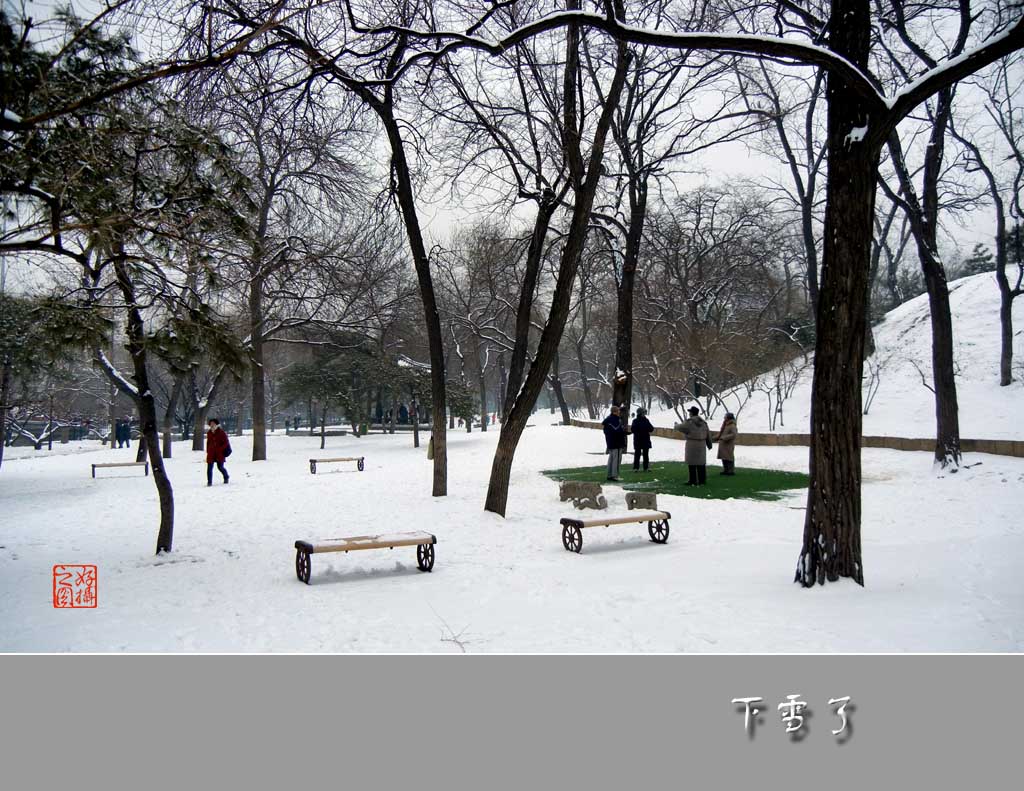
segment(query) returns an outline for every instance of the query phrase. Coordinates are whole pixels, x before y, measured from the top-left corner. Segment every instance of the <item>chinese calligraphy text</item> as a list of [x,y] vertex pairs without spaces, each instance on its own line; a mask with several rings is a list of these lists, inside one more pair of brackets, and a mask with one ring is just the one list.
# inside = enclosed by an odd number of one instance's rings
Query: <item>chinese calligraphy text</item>
[[53,566],[53,608],[97,608],[97,565],[60,564]]

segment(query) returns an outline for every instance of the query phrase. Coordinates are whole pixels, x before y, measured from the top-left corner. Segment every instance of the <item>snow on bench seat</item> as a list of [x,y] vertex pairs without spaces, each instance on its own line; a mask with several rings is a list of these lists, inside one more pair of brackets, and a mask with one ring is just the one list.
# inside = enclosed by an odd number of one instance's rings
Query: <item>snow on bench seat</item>
[[432,534],[424,532],[406,532],[364,536],[355,536],[325,539],[316,542],[297,540],[295,544],[296,554],[296,574],[299,579],[308,585],[311,572],[310,555],[331,552],[348,552],[352,551],[413,546],[417,546],[417,565],[421,571],[431,571],[434,564],[436,537]]
[[588,528],[647,522],[650,539],[656,543],[666,543],[669,535],[669,520],[672,516],[668,511],[633,512],[625,515],[613,515],[583,519],[572,517],[561,518],[563,545],[567,551],[582,552],[582,530]]

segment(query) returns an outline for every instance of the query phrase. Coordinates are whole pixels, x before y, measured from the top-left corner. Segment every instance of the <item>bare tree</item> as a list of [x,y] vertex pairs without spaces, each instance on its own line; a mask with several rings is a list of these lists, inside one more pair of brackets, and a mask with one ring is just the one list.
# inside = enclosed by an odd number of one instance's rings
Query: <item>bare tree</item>
[[[1014,299],[1024,293],[1024,243],[1021,226],[1024,215],[1024,104],[1024,81],[1021,77],[1022,58],[1018,55],[995,64],[988,74],[980,76],[975,82],[985,97],[984,110],[994,131],[991,153],[986,154],[975,140],[979,138],[950,123],[950,132],[965,150],[965,167],[970,171],[980,172],[987,186],[996,226],[995,243],[996,278],[1000,292],[1000,386],[1009,386],[1013,380],[1013,326],[1012,311]],[[1006,269],[1015,265],[1017,271],[1011,278]]]
[[[720,90],[727,69],[722,57],[697,51],[666,51],[656,47],[634,46],[627,83],[611,127],[617,156],[610,161],[611,205],[599,206],[595,216],[605,224],[611,248],[617,298],[616,342],[612,402],[628,406],[632,397],[633,371],[633,319],[634,287],[648,209],[648,194],[651,186],[671,177],[673,168],[719,144],[742,137],[761,122],[735,110],[728,96]],[[686,29],[700,26],[715,30],[716,22],[707,2],[700,1],[684,5],[659,2],[641,6],[629,21],[640,27],[671,13],[677,16],[675,22]],[[718,93],[719,101],[710,101]],[[588,56],[588,67],[594,68]]]

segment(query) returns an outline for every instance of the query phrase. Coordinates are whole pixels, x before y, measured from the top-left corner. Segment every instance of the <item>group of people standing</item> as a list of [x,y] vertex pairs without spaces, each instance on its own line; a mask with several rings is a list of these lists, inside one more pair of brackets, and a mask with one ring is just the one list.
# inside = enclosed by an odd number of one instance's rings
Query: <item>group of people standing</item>
[[[645,472],[649,470],[649,452],[652,446],[651,437],[654,429],[643,408],[638,408],[631,424],[627,427],[620,407],[612,406],[609,414],[602,423],[608,456],[607,481],[618,481],[622,456],[627,448],[627,436],[632,434],[634,454],[633,469],[638,472],[642,468]],[[675,427],[686,437],[684,457],[689,469],[688,486],[706,485],[707,467],[707,451],[713,447],[712,433],[707,423],[700,415],[700,409],[695,406],[689,408],[689,418]],[[737,433],[736,418],[731,412],[727,412],[717,437],[719,458],[724,466],[721,475],[730,476],[735,475],[734,450]]]
[[115,434],[114,439],[117,444],[117,448],[131,447],[132,429],[132,425],[130,420],[126,419],[117,421],[115,425]]

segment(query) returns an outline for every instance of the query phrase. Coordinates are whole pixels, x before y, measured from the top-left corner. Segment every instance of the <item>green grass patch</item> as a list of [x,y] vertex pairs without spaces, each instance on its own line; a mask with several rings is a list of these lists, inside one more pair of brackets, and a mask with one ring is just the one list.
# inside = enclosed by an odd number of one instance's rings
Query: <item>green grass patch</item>
[[[721,476],[719,465],[708,465],[707,485],[700,487],[686,486],[689,479],[688,467],[685,463],[672,461],[652,464],[648,472],[634,472],[625,455],[620,472],[621,482],[617,484],[628,490],[645,491],[704,499],[720,499],[739,498],[765,501],[780,500],[782,491],[807,488],[810,479],[807,474],[767,469],[737,467],[735,476]],[[543,474],[557,481],[567,480],[606,483],[606,465],[583,467],[543,471]]]

